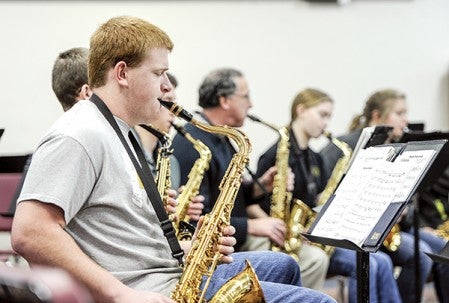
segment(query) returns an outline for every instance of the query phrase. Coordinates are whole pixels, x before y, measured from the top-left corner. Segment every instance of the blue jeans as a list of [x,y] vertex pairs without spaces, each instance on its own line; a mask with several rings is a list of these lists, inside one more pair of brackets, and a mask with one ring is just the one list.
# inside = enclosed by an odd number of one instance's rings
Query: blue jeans
[[253,251],[251,252],[241,252],[233,254],[234,262],[217,266],[206,293],[206,298],[210,299],[212,295],[227,281],[243,270],[245,266],[245,259],[249,260],[257,275],[267,303],[275,302],[290,303],[335,303],[335,300],[323,293],[307,288],[301,287],[300,269],[297,263],[293,258],[286,254],[278,252],[266,251]]
[[[437,295],[440,302],[445,303],[449,303],[449,289],[447,286],[449,279],[449,265],[437,262],[433,262],[432,270],[435,289]],[[431,233],[424,230],[420,230],[419,235],[421,240],[425,243],[430,247],[432,253],[437,254],[442,250],[445,245],[447,241]]]
[[[390,258],[382,252],[375,253],[371,253],[369,257],[370,266],[369,269],[369,303],[400,303],[401,299],[396,282],[393,276],[393,268]],[[336,248],[331,257],[328,273],[334,275],[340,275],[349,277],[349,302],[353,303],[357,302],[357,275],[356,252],[351,250],[340,248]]]
[[415,292],[416,286],[422,292],[423,287],[432,268],[432,260],[424,253],[433,251],[424,241],[420,240],[419,244],[420,248],[420,281],[419,285],[415,285],[415,269],[415,261],[414,236],[410,233],[401,231],[401,243],[395,252],[384,250],[391,258],[394,265],[401,267],[401,271],[397,281],[402,300],[405,303],[412,303],[416,302],[416,297]]

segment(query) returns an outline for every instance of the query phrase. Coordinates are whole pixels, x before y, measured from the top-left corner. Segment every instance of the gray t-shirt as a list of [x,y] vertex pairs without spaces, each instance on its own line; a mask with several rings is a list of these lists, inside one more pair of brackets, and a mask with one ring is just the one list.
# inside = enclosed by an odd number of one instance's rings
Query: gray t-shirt
[[[66,231],[72,236],[83,251],[95,261],[131,288],[158,292],[169,295],[178,281],[182,271],[177,262],[171,255],[170,247],[159,225],[159,221],[126,151],[116,133],[93,103],[86,100],[79,102],[53,125],[38,146],[35,152],[20,196],[18,201],[33,199],[57,205],[63,209],[66,222]],[[130,126],[123,121],[115,118],[127,141]]]

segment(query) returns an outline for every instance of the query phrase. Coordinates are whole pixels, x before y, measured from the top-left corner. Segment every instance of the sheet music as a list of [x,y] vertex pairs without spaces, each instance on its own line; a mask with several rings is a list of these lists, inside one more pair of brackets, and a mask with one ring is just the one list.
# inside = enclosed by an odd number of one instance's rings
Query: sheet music
[[347,239],[361,247],[362,245],[390,204],[397,201],[405,201],[433,155],[435,151],[431,150],[409,151],[403,153],[393,162],[388,161],[394,156],[394,148],[389,146],[371,147],[360,151],[347,174],[338,188],[333,200],[312,231],[312,235],[337,239]]
[[367,127],[363,128],[362,132],[352,153],[352,155],[349,162],[348,169],[349,169],[354,161],[360,150],[362,150],[371,137],[375,129],[374,125],[371,127]]
[[408,172],[406,177],[404,181],[400,186],[397,191],[394,201],[405,201],[409,192],[411,191],[417,182],[432,158],[435,153],[435,150],[422,150],[418,151],[406,151],[399,155],[395,161],[398,166],[404,166],[404,171]]

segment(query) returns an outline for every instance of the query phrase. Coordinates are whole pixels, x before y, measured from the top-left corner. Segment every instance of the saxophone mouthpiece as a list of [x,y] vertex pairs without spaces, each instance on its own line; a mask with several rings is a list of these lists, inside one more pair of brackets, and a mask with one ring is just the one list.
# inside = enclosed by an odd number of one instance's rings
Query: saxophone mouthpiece
[[174,102],[170,101],[163,100],[158,98],[158,100],[161,104],[163,106],[169,110],[177,116],[189,122],[192,120],[192,114],[185,110],[178,104]]
[[256,116],[251,114],[247,114],[247,117],[251,120],[255,122],[259,122],[260,123],[262,122],[260,118]]

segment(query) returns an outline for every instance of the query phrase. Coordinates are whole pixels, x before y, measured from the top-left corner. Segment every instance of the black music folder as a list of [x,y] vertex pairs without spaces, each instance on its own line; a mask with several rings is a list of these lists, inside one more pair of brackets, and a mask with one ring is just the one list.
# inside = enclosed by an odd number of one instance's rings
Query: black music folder
[[439,254],[426,253],[430,258],[436,262],[447,264],[449,265],[449,242],[447,242],[443,249],[439,252]]
[[[420,184],[418,191],[424,190],[428,187],[433,185],[442,175],[449,165],[449,155],[448,146],[445,146],[441,152],[437,156],[432,167],[426,175],[424,179]],[[415,141],[445,140],[449,140],[449,132],[436,131],[430,132],[408,132],[403,135],[399,142],[404,143]]]
[[5,129],[4,128],[0,128],[0,138],[1,138],[3,134]]
[[[376,252],[382,243],[421,183],[438,156],[445,146],[448,140],[430,140],[380,145],[363,149],[358,152],[346,174],[338,186],[335,192],[324,205],[310,229],[302,234],[312,242],[355,250],[361,252]],[[444,153],[448,157],[447,148]]]

